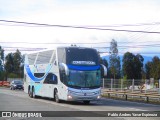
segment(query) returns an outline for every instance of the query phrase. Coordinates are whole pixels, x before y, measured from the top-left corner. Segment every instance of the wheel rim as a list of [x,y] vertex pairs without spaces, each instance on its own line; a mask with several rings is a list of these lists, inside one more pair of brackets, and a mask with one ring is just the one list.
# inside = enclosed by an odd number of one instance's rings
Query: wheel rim
[[58,104],[59,101],[58,92],[56,91],[55,98],[55,100]]
[[31,90],[29,90],[29,95],[31,98]]
[[33,96],[33,92],[31,88],[30,89],[29,91],[29,95],[32,99]]
[[33,87],[33,96],[35,99],[35,89]]

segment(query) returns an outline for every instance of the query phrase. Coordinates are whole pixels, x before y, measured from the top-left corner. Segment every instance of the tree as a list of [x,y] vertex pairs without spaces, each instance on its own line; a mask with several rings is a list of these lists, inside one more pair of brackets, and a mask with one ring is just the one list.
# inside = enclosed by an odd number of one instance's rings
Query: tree
[[6,78],[10,75],[12,76],[21,77],[22,75],[21,76],[22,72],[21,71],[22,67],[21,69],[22,60],[22,56],[19,50],[18,50],[14,53],[9,53],[5,58],[5,62],[6,60],[5,64]]
[[0,45],[0,80],[4,80],[5,75],[4,68],[4,64],[3,66],[4,62],[4,51]]
[[143,67],[143,63],[144,59],[140,54],[136,54],[138,55],[135,55],[134,63],[134,67],[135,79],[142,79]]
[[151,77],[157,80],[160,79],[160,61],[159,57],[155,56],[155,58],[154,56],[151,63],[150,72],[150,77]]
[[0,60],[0,71],[3,71],[3,63],[1,59]]
[[133,65],[134,61],[133,63],[134,59],[134,55],[132,53],[128,52],[124,54],[122,62],[123,62],[122,68],[123,66],[122,72],[123,70],[123,75],[126,76],[127,79],[133,79],[134,78],[133,67],[134,69]]
[[4,59],[4,51],[0,45],[0,71],[3,71],[3,67]]
[[13,72],[14,71],[13,64],[13,53],[9,53],[5,58],[6,63],[5,61],[5,67],[6,75],[8,75],[8,74]]
[[147,62],[145,65],[145,70],[146,78],[149,79],[151,78],[151,74],[152,62]]
[[0,45],[0,60],[1,58],[4,62],[4,51]]
[[13,54],[13,64],[14,62],[13,66],[14,68],[13,73],[18,74],[16,75],[20,76],[21,66],[22,60],[22,56],[19,50],[15,50],[17,51]]
[[123,68],[123,73],[125,77],[126,75],[127,79],[141,79],[142,77],[143,68],[142,70],[143,66],[143,64],[144,58],[139,54],[135,55],[129,52],[126,52],[124,55],[122,62],[123,60],[123,66],[122,64]]
[[109,63],[110,67],[109,65],[109,70],[111,74],[112,76],[113,74],[114,80],[116,78],[120,78],[120,68],[121,70],[120,66],[121,68],[120,63],[120,57],[118,55],[117,43],[113,38],[110,44],[110,48],[109,53],[110,54],[109,59]]

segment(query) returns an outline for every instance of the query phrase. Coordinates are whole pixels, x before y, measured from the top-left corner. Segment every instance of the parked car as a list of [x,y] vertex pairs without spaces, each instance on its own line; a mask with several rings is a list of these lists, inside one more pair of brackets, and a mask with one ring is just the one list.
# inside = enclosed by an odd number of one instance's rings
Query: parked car
[[18,89],[22,89],[23,90],[24,89],[23,85],[23,81],[21,80],[13,80],[10,85],[10,89],[13,90]]

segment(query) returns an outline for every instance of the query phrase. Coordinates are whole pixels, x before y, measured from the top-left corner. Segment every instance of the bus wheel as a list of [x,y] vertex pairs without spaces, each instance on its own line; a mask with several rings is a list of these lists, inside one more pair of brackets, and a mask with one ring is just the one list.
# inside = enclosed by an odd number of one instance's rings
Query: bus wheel
[[60,103],[59,96],[58,95],[58,91],[56,89],[54,94],[55,102]]
[[30,98],[30,87],[28,87],[28,94]]
[[30,87],[29,93],[29,95],[32,99],[33,97],[33,92],[31,88]]
[[32,92],[33,94],[33,98],[37,98],[37,96],[35,94],[35,88],[33,86]]
[[31,91],[29,87],[28,92],[29,98],[31,95]]
[[91,102],[87,100],[82,102],[85,104],[87,105]]

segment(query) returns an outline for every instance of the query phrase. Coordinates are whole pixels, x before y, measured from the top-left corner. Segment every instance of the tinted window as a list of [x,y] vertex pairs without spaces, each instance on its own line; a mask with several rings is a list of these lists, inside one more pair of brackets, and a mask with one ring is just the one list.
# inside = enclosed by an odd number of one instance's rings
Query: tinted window
[[45,73],[34,73],[34,76],[38,78],[39,78],[43,77]]
[[46,77],[44,83],[51,84],[57,84],[57,76],[55,74],[51,73],[49,73]]
[[82,71],[70,70],[70,74],[69,78],[67,82],[67,85],[74,88],[99,88],[100,86],[101,81],[100,76],[100,70],[92,71]]
[[83,65],[95,65],[99,64],[99,58],[98,54],[96,50],[87,48],[88,49],[84,48],[86,49],[80,48],[67,48],[66,51],[66,60],[67,64]]
[[23,81],[19,80],[15,80],[14,83],[15,84],[23,84]]
[[60,71],[60,79],[62,83],[66,84],[67,77],[64,70],[60,70],[59,73]]

